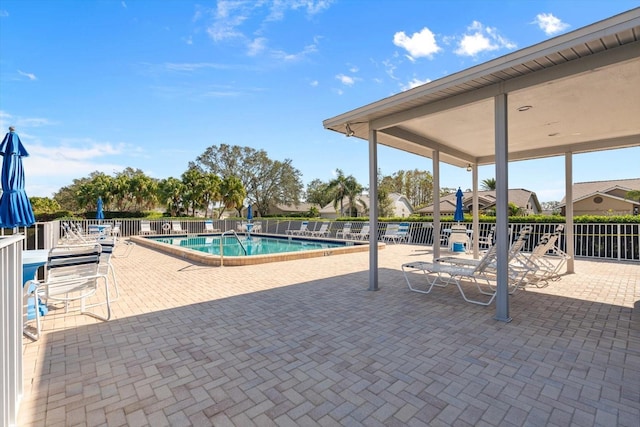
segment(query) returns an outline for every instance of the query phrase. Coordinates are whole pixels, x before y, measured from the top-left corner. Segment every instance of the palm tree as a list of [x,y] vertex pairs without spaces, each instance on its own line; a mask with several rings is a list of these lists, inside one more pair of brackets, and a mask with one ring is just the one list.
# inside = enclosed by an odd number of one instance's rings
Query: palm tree
[[247,195],[247,193],[240,179],[235,176],[230,176],[223,179],[220,186],[220,195],[224,208],[220,210],[218,217],[220,218],[225,209],[233,208],[238,209],[242,207],[244,200]]
[[496,182],[495,178],[490,178],[486,179],[481,182],[481,186],[482,190],[488,191],[491,190],[496,190]]
[[332,190],[333,196],[334,208],[337,208],[339,202],[340,206],[340,216],[344,216],[344,198],[347,198],[352,210],[354,207],[355,198],[362,192],[363,188],[352,175],[346,177],[341,169],[336,169],[337,177],[333,180],[329,182],[328,187]]

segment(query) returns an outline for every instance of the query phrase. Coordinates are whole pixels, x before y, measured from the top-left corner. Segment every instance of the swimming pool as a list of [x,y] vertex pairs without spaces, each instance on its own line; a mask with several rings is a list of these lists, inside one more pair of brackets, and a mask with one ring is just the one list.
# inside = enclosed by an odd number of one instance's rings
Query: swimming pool
[[[231,266],[246,265],[343,254],[348,253],[369,251],[368,242],[343,241],[332,239],[308,239],[290,236],[237,234],[238,238],[233,235],[210,234],[212,235],[142,236],[131,236],[131,240],[144,246],[202,263],[216,266],[220,265]],[[220,249],[222,241],[222,256],[220,256]]]

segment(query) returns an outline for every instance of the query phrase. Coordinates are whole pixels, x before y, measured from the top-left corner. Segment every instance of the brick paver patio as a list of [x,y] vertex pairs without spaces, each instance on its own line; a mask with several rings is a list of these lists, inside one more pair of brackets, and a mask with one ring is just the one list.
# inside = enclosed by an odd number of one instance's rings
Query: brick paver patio
[[409,292],[399,267],[403,262],[432,256],[415,245],[390,245],[380,252],[380,292],[368,292],[368,252],[242,267],[203,267],[138,246],[128,258],[114,259],[121,296],[113,305],[114,318],[106,323],[76,313],[62,314],[60,309],[44,317],[44,335],[38,343],[24,339],[25,393],[19,415],[20,426],[338,426],[464,426],[468,425],[637,426],[640,415],[640,264],[576,261],[576,274],[564,276],[545,288],[524,290],[510,297],[511,324],[493,321],[495,306],[483,307],[465,303],[454,286],[436,289],[429,296]]

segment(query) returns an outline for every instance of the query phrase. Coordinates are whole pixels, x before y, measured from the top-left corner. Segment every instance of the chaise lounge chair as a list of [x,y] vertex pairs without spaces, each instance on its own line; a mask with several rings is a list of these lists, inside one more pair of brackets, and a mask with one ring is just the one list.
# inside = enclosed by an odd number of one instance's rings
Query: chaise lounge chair
[[181,223],[180,221],[174,220],[171,223],[171,232],[177,234],[184,234],[185,232],[182,228]]
[[351,231],[352,227],[352,222],[348,222],[343,225],[343,226],[342,230],[337,231],[336,236],[336,238],[341,238],[346,239],[350,237],[352,233]]
[[326,223],[321,224],[320,228],[318,230],[308,231],[307,231],[306,235],[314,237],[326,237],[330,234],[329,227],[329,223],[324,222]]
[[151,229],[150,222],[151,221],[145,220],[141,220],[140,223],[140,234],[142,235],[155,234],[155,231]]
[[286,234],[293,235],[303,235],[307,232],[308,222],[309,221],[304,221],[300,223],[300,228],[296,230],[294,229],[290,229],[286,230]]
[[209,232],[211,233],[215,232],[219,232],[222,230],[214,228],[213,221],[211,220],[205,220],[204,226],[205,230],[205,232]]

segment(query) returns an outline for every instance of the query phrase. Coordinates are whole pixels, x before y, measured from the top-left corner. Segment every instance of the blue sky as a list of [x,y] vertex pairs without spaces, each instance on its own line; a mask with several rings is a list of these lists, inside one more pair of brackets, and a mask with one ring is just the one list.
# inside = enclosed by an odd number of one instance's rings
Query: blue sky
[[[332,180],[337,167],[368,186],[368,142],[342,136],[323,129],[323,120],[436,79],[640,6],[640,1],[521,1],[311,0],[214,1],[160,0],[91,1],[1,0],[0,5],[0,129],[5,133],[12,124],[31,155],[24,160],[28,196],[52,196],[58,189],[97,170],[111,175],[127,167],[139,168],[154,178],[179,177],[196,157],[212,145],[228,144],[264,149],[273,160],[289,159],[302,172],[305,185],[313,179]],[[535,190],[540,201],[561,200],[564,194],[564,157],[512,163],[509,172],[509,187]],[[574,156],[574,182],[639,177],[640,147]],[[431,170],[431,160],[380,146],[379,167],[386,176],[402,169]],[[471,173],[442,164],[441,186],[471,188]],[[495,177],[493,166],[479,168],[480,180]]]

